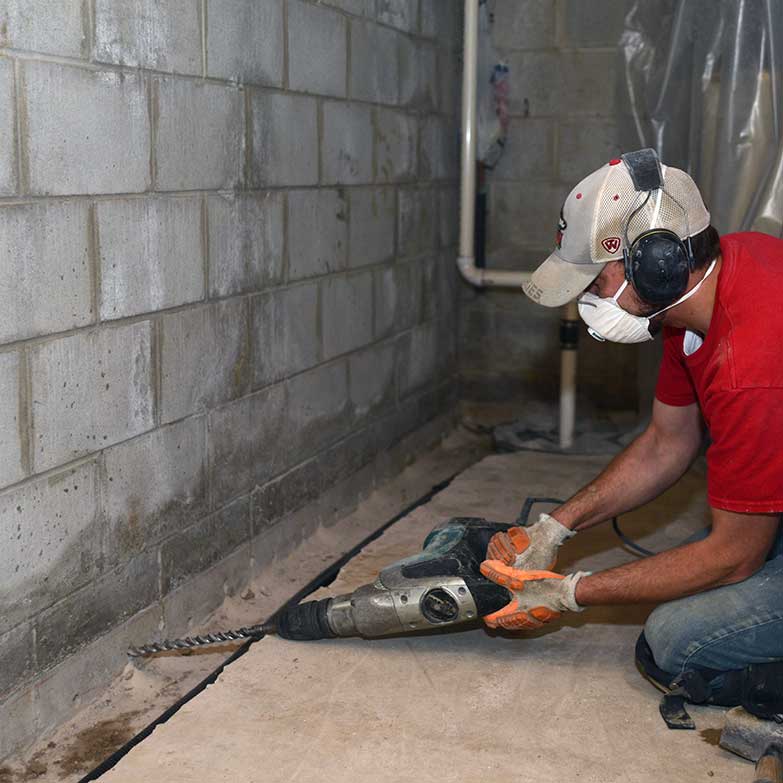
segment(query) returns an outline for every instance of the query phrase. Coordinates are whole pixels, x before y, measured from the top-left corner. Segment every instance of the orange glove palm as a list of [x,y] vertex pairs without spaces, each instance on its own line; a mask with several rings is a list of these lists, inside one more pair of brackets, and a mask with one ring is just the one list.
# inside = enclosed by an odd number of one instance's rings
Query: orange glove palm
[[547,514],[541,514],[537,522],[527,527],[512,527],[504,532],[496,533],[491,539],[487,548],[486,559],[499,561],[518,570],[534,571],[539,570],[551,571],[554,567],[557,559],[557,551],[563,542],[575,534],[555,519]]
[[511,595],[511,600],[505,607],[483,618],[485,623],[491,628],[503,628],[509,630],[532,629],[540,628],[546,623],[558,618],[563,611],[582,611],[575,598],[575,591],[578,581],[587,574],[581,572],[565,576],[549,571],[523,571],[515,569],[498,560],[486,560],[480,566],[481,573],[490,580],[507,588]]

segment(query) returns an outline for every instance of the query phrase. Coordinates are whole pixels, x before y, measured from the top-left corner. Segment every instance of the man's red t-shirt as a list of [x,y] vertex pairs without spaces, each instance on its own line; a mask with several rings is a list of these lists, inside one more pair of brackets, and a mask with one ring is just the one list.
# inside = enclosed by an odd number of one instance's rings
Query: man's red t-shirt
[[720,270],[714,307],[708,331],[700,348],[687,357],[683,352],[684,329],[664,328],[664,351],[656,391],[656,398],[667,405],[682,406],[698,402],[712,441],[707,452],[708,474],[708,497],[711,506],[736,512],[759,513],[783,512],[783,241],[764,234],[747,232],[727,235],[721,238],[722,266]]

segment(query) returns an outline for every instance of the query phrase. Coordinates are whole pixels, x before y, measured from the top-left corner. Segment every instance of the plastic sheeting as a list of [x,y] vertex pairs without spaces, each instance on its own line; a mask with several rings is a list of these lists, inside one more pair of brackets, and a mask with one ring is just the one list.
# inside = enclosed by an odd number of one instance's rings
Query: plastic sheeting
[[479,9],[479,21],[477,67],[477,160],[484,163],[487,168],[493,168],[498,162],[503,153],[507,136],[509,121],[508,97],[509,93],[509,66],[500,60],[493,44],[491,30],[492,20],[485,1],[481,1]]
[[664,162],[688,170],[699,185],[715,226],[722,233],[739,230],[758,230],[777,236],[783,236],[783,108],[781,98],[783,67],[783,0],[635,0],[627,14],[620,46],[625,60],[625,85],[630,101],[630,128],[640,146],[654,146]]

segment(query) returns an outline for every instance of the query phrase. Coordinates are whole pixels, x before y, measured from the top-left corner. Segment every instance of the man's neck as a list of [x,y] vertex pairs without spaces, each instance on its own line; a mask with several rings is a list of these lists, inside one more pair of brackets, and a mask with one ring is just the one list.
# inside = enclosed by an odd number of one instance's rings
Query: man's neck
[[[705,336],[709,328],[715,301],[719,276],[722,265],[722,259],[720,255],[712,272],[699,289],[697,293],[685,301],[665,313],[664,320],[664,325],[680,328],[685,328]],[[688,291],[695,287],[703,278],[709,266],[692,273],[688,285]]]

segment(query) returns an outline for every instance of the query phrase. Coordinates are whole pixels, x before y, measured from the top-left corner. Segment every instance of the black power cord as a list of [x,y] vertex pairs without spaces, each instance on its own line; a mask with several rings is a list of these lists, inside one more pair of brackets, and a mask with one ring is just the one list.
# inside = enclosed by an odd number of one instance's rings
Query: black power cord
[[[516,522],[517,525],[526,526],[529,524],[529,517],[532,506],[539,503],[543,503],[560,505],[565,502],[560,499],[544,497],[531,497],[526,498]],[[613,530],[625,546],[635,553],[643,557],[647,557],[655,555],[656,553],[637,544],[623,533],[619,526],[618,517],[612,517],[612,524]]]

